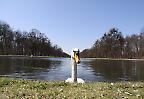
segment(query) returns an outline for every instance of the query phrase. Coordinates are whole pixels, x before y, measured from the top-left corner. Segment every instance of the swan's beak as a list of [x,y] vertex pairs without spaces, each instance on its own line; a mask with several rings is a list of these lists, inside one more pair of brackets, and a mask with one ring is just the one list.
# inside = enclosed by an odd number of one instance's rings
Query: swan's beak
[[80,63],[80,61],[79,52],[78,54],[76,53],[74,57],[76,63]]

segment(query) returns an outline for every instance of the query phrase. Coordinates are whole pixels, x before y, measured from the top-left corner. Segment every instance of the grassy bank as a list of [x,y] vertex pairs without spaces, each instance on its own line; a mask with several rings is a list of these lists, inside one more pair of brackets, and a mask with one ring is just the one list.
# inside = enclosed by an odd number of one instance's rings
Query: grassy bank
[[74,99],[81,98],[79,99],[88,98],[97,98],[95,99],[104,98],[127,98],[131,99],[142,98],[140,99],[144,98],[144,83],[142,82],[126,82],[110,83],[98,82],[94,83],[76,84],[72,84],[61,82],[46,82],[23,80],[15,80],[4,78],[0,78],[0,99],[14,98],[18,99],[22,98],[35,99],[43,99],[47,98],[52,99],[58,98],[59,99],[63,98],[64,99]]

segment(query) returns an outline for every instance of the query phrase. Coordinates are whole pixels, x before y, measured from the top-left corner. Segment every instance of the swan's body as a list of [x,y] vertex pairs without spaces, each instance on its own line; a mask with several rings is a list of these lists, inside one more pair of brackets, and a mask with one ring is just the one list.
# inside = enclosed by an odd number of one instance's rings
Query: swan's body
[[65,82],[75,83],[74,82],[80,83],[84,83],[84,80],[80,78],[77,78],[77,64],[80,63],[79,50],[78,48],[74,48],[71,53],[72,69],[72,70],[71,74],[72,72],[71,77],[72,78],[68,78]]
[[[85,83],[85,81],[83,79],[79,78],[77,78],[77,83]],[[68,78],[65,82],[73,83],[73,82],[72,78]]]

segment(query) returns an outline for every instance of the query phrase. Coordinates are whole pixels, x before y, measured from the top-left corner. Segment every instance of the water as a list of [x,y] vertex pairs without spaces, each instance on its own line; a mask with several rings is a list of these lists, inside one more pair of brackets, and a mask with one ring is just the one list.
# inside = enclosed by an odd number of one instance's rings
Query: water
[[[24,79],[44,80],[49,81],[61,81],[65,80],[71,76],[71,62],[70,58],[39,58],[19,57],[0,57],[0,76],[5,76],[13,78]],[[79,64],[78,65],[78,77],[83,79],[87,82],[106,81],[110,82],[113,81],[144,81],[144,61],[116,60],[111,60],[93,59],[81,59],[81,63]]]

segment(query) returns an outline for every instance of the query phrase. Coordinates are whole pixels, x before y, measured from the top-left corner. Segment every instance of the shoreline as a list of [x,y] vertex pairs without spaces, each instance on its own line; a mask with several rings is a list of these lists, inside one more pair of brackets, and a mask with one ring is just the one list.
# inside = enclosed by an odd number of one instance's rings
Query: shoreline
[[123,60],[136,61],[144,61],[144,59],[132,59],[120,58],[80,58],[83,59],[90,59],[103,60]]
[[32,56],[24,55],[0,55],[0,57],[23,57],[36,58],[66,58],[68,57],[64,57],[52,56],[34,56],[30,55]]
[[[68,58],[70,57],[65,57],[51,56],[35,56],[21,55],[0,55],[0,57],[24,57],[37,58]],[[144,59],[142,58],[137,59],[137,58],[130,59],[128,58],[80,58],[83,59],[91,59],[104,60],[126,60],[139,61],[144,61]]]

